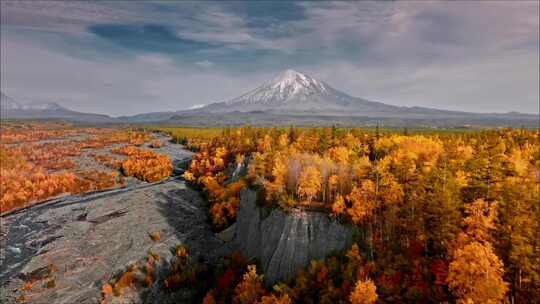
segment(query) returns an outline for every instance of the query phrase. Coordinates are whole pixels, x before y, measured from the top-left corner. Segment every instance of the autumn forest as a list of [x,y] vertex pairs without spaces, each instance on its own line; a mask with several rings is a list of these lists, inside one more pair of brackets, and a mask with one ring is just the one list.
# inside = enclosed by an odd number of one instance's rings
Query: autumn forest
[[[242,187],[252,187],[260,190],[261,204],[286,210],[307,209],[325,210],[330,217],[358,228],[357,241],[350,250],[313,263],[293,280],[275,285],[273,291],[254,293],[250,301],[234,300],[239,303],[265,302],[270,297],[279,298],[281,302],[336,303],[349,301],[353,303],[436,302],[455,301],[459,303],[527,303],[540,297],[540,156],[538,131],[509,130],[466,132],[411,132],[325,128],[315,129],[266,129],[246,127],[237,129],[224,129],[212,137],[202,130],[198,136],[193,130],[175,129],[165,130],[197,152],[184,178],[205,190],[211,204],[209,210],[214,227],[219,231],[234,222],[240,199],[239,192]],[[248,174],[232,182],[226,172],[231,165],[235,167],[246,165]],[[221,303],[224,299],[215,299],[206,303]]]
[[[193,292],[194,302],[219,303],[533,303],[540,298],[540,133],[535,130],[516,129],[486,130],[434,130],[323,128],[200,128],[151,126],[98,128],[48,123],[13,123],[2,126],[0,211],[4,215],[49,202],[62,196],[120,189],[134,185],[158,183],[178,173],[164,145],[181,145],[194,153],[176,178],[204,196],[211,233],[218,235],[234,226],[238,220],[242,189],[252,189],[257,195],[257,205],[268,210],[280,210],[286,214],[302,212],[322,212],[332,221],[353,231],[352,244],[343,250],[336,251],[297,270],[292,277],[267,285],[260,262],[235,252],[226,255],[215,264],[192,257],[189,246],[180,244],[172,249],[173,257],[163,276],[155,275],[162,257],[149,251],[144,260],[99,285],[102,303],[114,303],[131,288],[148,288],[155,286],[166,292],[187,288]],[[149,237],[155,243],[160,241],[160,232],[152,232]],[[25,284],[29,290],[38,285],[35,280]]]

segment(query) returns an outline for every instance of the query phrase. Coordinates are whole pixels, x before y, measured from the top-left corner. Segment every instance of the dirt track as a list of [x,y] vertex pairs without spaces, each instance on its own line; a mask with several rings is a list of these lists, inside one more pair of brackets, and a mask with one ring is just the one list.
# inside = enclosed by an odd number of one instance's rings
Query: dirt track
[[[126,189],[114,190],[84,196],[68,196],[44,205],[40,205],[1,218],[0,253],[0,303],[14,303],[22,294],[26,303],[98,303],[101,286],[130,263],[143,259],[150,251],[165,257],[170,255],[170,249],[178,244],[189,246],[192,255],[211,260],[217,257],[222,244],[213,234],[207,221],[206,202],[197,191],[189,188],[181,178],[176,177],[156,184],[138,184]],[[168,143],[162,149],[176,162],[190,156],[190,152],[180,146]],[[32,279],[38,279],[32,286],[23,290],[24,283]],[[160,241],[153,241],[149,233],[160,232]]]

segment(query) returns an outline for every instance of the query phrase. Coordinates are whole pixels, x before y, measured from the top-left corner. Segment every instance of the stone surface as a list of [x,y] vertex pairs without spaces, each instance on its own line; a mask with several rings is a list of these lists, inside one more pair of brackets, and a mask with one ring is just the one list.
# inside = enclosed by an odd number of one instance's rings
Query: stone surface
[[[127,265],[144,260],[152,252],[162,257],[164,263],[172,257],[171,249],[181,243],[190,249],[191,256],[208,261],[214,261],[223,255],[223,242],[216,237],[212,231],[207,216],[207,203],[199,192],[188,187],[182,179],[175,177],[155,184],[141,183],[124,188],[83,195],[62,197],[0,218],[0,303],[18,303],[17,298],[24,296],[24,303],[99,303],[101,285],[126,269]],[[164,142],[165,146],[160,151],[169,154],[173,161],[187,158],[192,154],[180,146]],[[144,294],[136,291],[114,299],[119,303],[142,303]],[[24,284],[32,278],[38,279],[29,290],[23,290]],[[170,303],[176,303],[186,295],[170,295]],[[161,239],[154,241],[149,235],[158,231]],[[167,265],[159,268],[166,269]]]
[[[166,261],[171,255],[169,250],[178,244],[183,244],[189,247],[193,256],[202,256],[209,261],[222,243],[212,232],[207,220],[206,203],[195,190],[190,189],[180,180],[172,180],[145,188],[80,202],[75,202],[65,205],[53,205],[48,208],[33,209],[2,219],[2,228],[7,234],[7,238],[2,238],[2,248],[16,248],[21,250],[2,251],[1,288],[0,303],[15,303],[14,298],[21,295],[21,288],[24,283],[21,277],[52,264],[57,269],[52,275],[56,282],[56,288],[44,288],[41,283],[24,293],[27,303],[96,303],[99,299],[99,288],[129,264],[134,263],[146,257],[150,251],[159,255]],[[151,232],[160,232],[160,241],[153,241],[150,236]]]
[[236,224],[233,224],[224,230],[216,234],[219,239],[223,241],[228,243],[234,240],[236,233]]
[[234,247],[238,249],[240,253],[248,258],[254,258],[260,261],[264,274],[265,284],[270,285],[278,280],[291,278],[300,270],[306,266],[314,259],[321,259],[333,252],[346,249],[351,245],[353,232],[351,228],[332,219],[324,212],[296,209],[292,209],[288,214],[277,208],[271,210],[257,206],[256,201],[256,192],[245,187],[241,192],[241,202],[238,210],[234,243]]
[[246,176],[247,174],[248,166],[251,158],[250,156],[246,156],[243,161],[243,162],[237,164],[233,162],[229,164],[225,171],[225,175],[227,176],[227,183],[232,183],[237,181],[242,177]]

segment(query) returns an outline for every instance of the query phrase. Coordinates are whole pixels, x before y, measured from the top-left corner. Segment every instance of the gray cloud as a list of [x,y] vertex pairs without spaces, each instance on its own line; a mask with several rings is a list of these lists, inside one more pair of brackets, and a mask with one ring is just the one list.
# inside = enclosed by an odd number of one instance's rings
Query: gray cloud
[[[413,105],[483,112],[519,111],[537,113],[539,101],[539,3],[535,1],[504,2],[500,1],[458,2],[311,2],[290,4],[293,14],[281,17],[279,10],[254,13],[242,9],[243,3],[202,2],[134,2],[2,1],[2,90],[16,98],[59,100],[73,109],[113,114],[129,114],[150,111],[187,108],[197,104],[226,100],[242,93],[265,81],[281,69],[291,67],[311,74],[352,95],[400,105]],[[104,24],[142,24],[147,23],[164,24],[179,38],[196,43],[205,43],[213,47],[180,54],[150,50],[132,49],[88,32],[90,26]]]
[[250,89],[254,85],[266,80],[272,74],[264,73],[250,77],[252,81],[246,81],[245,77],[220,70],[211,70],[175,65],[169,56],[158,54],[145,54],[128,61],[104,62],[75,58],[56,52],[41,48],[29,41],[16,39],[5,39],[1,45],[1,90],[10,96],[24,101],[45,100],[56,101],[75,110],[117,115],[134,114],[145,112],[185,109],[197,104],[215,102],[235,97],[237,93]]
[[104,22],[122,22],[138,20],[142,20],[141,16],[112,6],[107,6],[100,2],[82,1],[42,1],[38,0],[34,1],[8,1],[1,1],[2,23],[19,28],[30,29],[40,31],[60,32],[71,33],[83,33],[89,24]]

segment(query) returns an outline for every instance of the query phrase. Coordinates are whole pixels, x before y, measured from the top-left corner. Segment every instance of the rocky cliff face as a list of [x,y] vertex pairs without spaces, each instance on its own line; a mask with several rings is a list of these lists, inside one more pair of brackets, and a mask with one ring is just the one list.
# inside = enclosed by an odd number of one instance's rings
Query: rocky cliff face
[[321,259],[332,252],[348,248],[352,241],[352,229],[333,220],[324,212],[301,210],[296,210],[286,213],[278,209],[271,210],[257,206],[256,201],[256,192],[245,187],[241,193],[241,202],[238,211],[233,244],[245,257],[259,259],[264,273],[265,284],[270,285],[278,280],[291,278],[300,270],[309,264],[312,259]]

